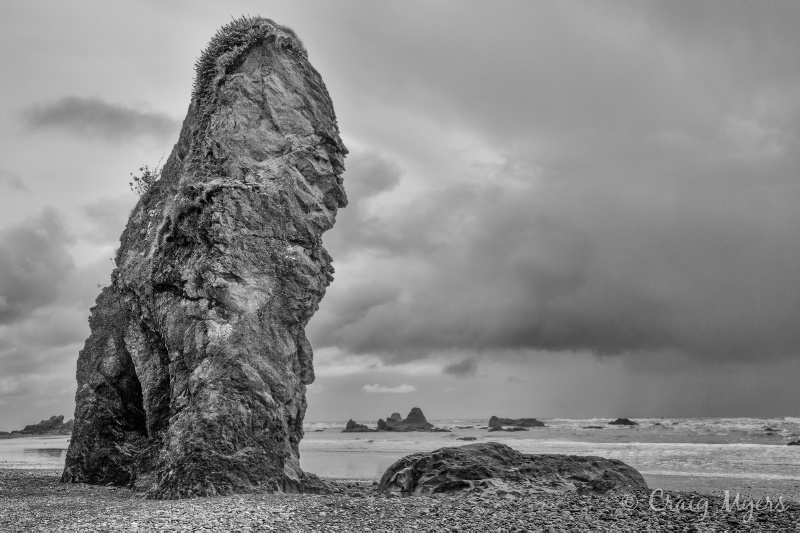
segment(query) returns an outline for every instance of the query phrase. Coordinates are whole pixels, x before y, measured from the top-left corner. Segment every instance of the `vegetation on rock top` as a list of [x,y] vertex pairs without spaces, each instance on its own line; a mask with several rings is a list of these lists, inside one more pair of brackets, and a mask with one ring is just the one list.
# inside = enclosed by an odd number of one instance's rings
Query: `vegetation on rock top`
[[307,53],[301,41],[292,29],[280,25],[269,19],[258,17],[251,17],[243,16],[220,28],[210,41],[195,64],[196,75],[193,88],[193,97],[201,102],[205,100],[213,86],[216,79],[221,78],[226,74],[227,68],[235,63],[245,53],[253,47],[265,42],[276,41],[279,46],[292,49],[307,57]]

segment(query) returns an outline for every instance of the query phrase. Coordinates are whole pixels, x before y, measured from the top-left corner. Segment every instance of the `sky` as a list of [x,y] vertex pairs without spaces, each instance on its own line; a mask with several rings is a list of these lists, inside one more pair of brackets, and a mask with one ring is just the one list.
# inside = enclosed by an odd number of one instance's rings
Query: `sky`
[[429,419],[508,417],[589,417],[800,416],[800,53],[800,5],[789,2],[609,2],[549,1],[374,2],[368,1],[0,2],[0,384],[0,430],[9,431],[57,414],[73,417],[77,355],[89,333],[87,318],[101,287],[108,284],[118,240],[137,197],[129,188],[130,174],[169,155],[189,104],[196,59],[218,27],[241,15],[261,15],[296,30],[328,88],[349,153],[344,180],[350,202],[322,241],[335,260],[336,277],[306,331],[315,350],[316,382],[309,387],[307,421],[374,420],[419,406]]

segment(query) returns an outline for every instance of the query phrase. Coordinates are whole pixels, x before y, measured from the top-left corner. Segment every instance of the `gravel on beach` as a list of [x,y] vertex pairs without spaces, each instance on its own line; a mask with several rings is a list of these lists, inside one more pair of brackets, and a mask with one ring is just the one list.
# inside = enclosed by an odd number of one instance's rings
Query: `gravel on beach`
[[419,531],[439,532],[590,531],[696,531],[800,531],[800,505],[796,502],[773,503],[772,510],[764,509],[766,502],[754,502],[739,500],[740,510],[727,510],[723,498],[695,493],[639,491],[598,496],[588,496],[529,488],[521,498],[506,494],[463,494],[428,497],[386,497],[376,493],[376,484],[371,481],[326,479],[335,493],[326,495],[264,493],[181,500],[146,500],[126,489],[78,484],[60,484],[56,473],[50,471],[0,470],[0,531],[251,531],[310,532],[361,531],[384,532]]

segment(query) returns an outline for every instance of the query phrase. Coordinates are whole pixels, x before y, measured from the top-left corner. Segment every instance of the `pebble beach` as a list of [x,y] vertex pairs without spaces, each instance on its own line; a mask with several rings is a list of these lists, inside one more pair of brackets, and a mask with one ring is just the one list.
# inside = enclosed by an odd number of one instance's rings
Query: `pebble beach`
[[56,471],[40,469],[32,470],[0,470],[0,531],[17,532],[40,531],[264,531],[296,532],[364,531],[381,532],[418,531],[433,532],[603,531],[616,532],[665,531],[721,532],[726,531],[800,531],[800,505],[793,500],[768,509],[763,498],[760,503],[741,499],[727,510],[723,497],[697,493],[665,490],[654,495],[651,491],[626,492],[596,496],[582,496],[569,492],[553,492],[533,487],[521,487],[521,496],[506,494],[462,494],[428,497],[387,497],[376,493],[377,482],[365,480],[325,479],[334,493],[325,495],[263,493],[167,501],[146,499],[128,489],[77,484],[62,484]]

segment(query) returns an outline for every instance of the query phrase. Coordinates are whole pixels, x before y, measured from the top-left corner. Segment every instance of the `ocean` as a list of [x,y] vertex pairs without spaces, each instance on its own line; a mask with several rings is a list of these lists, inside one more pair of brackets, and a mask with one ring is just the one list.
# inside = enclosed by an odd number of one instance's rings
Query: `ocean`
[[[305,436],[300,445],[302,469],[324,477],[378,479],[393,462],[407,454],[468,443],[457,439],[464,437],[475,437],[475,442],[497,441],[525,453],[592,455],[619,459],[639,470],[644,475],[660,475],[778,480],[800,480],[800,447],[787,446],[788,441],[800,439],[800,418],[637,418],[638,426],[609,426],[610,419],[541,419],[547,426],[523,432],[488,432],[485,428],[489,420],[465,419],[429,420],[437,427],[449,429],[452,433],[342,433],[346,422],[314,422],[305,425]],[[69,437],[30,437],[0,440],[0,468],[33,468],[60,469],[63,465]],[[585,429],[586,426],[602,426],[602,429]],[[367,425],[375,427],[371,420]]]

